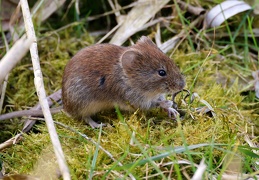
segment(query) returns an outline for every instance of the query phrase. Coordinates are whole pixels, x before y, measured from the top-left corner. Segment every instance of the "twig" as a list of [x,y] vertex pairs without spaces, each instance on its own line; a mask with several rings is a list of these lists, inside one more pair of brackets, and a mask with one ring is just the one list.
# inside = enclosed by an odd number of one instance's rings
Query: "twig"
[[[0,91],[1,95],[0,102],[0,114],[1,114],[3,106],[5,96],[7,85],[8,78],[9,74],[7,74],[2,85],[2,88],[0,84],[0,86],[2,89]],[[9,47],[6,37],[4,33],[2,33],[3,38],[6,48],[6,52],[10,51],[9,50]]]
[[169,20],[169,21],[175,18],[174,16],[170,16],[166,17],[160,17],[149,22],[148,22],[141,27],[140,26],[137,30],[136,28],[136,32],[142,31],[143,30],[149,28],[149,27],[164,21]]
[[[174,48],[176,49],[171,53],[171,54],[175,53],[174,52],[180,44],[180,42],[184,40],[189,33],[190,32],[186,32],[186,29],[182,29],[179,33],[179,34],[176,35],[162,44],[159,48],[165,53],[166,53],[170,50]],[[195,27],[204,17],[205,16],[201,15],[191,23],[190,24],[188,27],[188,29],[191,29]],[[178,45],[175,44],[179,43],[178,44]],[[169,56],[170,58],[171,56],[171,55]]]
[[[12,146],[12,145],[17,143],[21,141],[19,140],[22,140],[22,137],[23,133],[29,132],[35,123],[36,121],[31,119],[34,119],[31,117],[29,118],[28,118],[24,124],[24,126],[21,133],[17,134],[14,138],[11,138],[3,143],[0,144],[0,150],[1,150],[8,147]],[[60,101],[61,97],[61,89],[59,90],[47,97],[48,105],[51,106],[52,106],[54,102],[56,102]],[[41,108],[39,103],[32,108],[28,111],[40,111],[40,114],[43,115]],[[6,114],[0,115],[0,119],[7,119],[9,118],[4,118],[5,115],[10,116],[10,113],[8,113]]]
[[[47,97],[48,105],[50,107],[52,106],[54,102],[59,102],[61,99],[61,89],[59,89],[59,90],[55,92]],[[30,131],[30,130],[33,126],[35,123],[35,121],[30,120],[32,119],[27,119],[24,124],[22,131],[22,132],[26,132]],[[37,103],[34,107],[29,110],[41,110],[41,108],[40,103]]]
[[2,89],[0,90],[1,94],[0,103],[0,114],[1,114],[3,106],[5,95],[7,86],[7,82],[8,80],[9,74],[7,74],[2,85],[2,87],[0,86]]
[[18,40],[2,59],[0,62],[0,83],[1,85],[6,76],[25,55],[28,51],[33,40],[32,38],[25,39],[25,36],[22,37],[22,38]]
[[155,41],[158,47],[160,47],[162,45],[161,40],[161,30],[160,23],[157,23],[156,28],[157,29],[155,35]]
[[28,4],[27,0],[21,0],[20,2],[21,4],[23,15],[26,32],[28,37],[33,38],[33,43],[30,48],[30,51],[31,55],[35,78],[34,81],[38,96],[43,112],[52,143],[54,150],[59,166],[61,172],[64,180],[71,180],[69,170],[67,166],[62,148],[54,125],[50,110],[49,109],[48,102],[46,98],[46,93],[44,89],[44,85],[39,61],[36,37],[32,21]]
[[[91,16],[87,17],[86,21],[92,21],[100,18],[105,16],[113,14],[121,10],[125,10],[135,6],[141,2],[134,2],[128,5],[123,7],[117,8],[114,10],[106,12],[105,13],[93,16]],[[82,20],[85,21],[85,19]]]
[[106,34],[105,36],[100,39],[97,43],[98,44],[102,43],[105,39],[118,29],[121,25],[123,23],[120,23],[118,24],[111,30],[107,33]]
[[[16,111],[9,113],[0,115],[0,121],[14,118],[26,116],[43,116],[43,112],[42,110],[38,110],[30,109],[31,110],[26,110]],[[61,106],[59,107],[50,109],[52,114],[61,112],[62,108]]]
[[16,143],[20,142],[21,138],[22,140],[22,134],[24,133],[20,133],[18,134],[14,137],[13,137],[6,141],[0,144],[0,151],[6,148],[11,146]]
[[110,5],[112,9],[113,10],[116,17],[119,18],[121,15],[120,11],[118,10],[120,7],[118,3],[119,2],[115,2],[115,4],[110,0],[108,0],[108,2]]
[[202,178],[207,166],[206,167],[205,160],[206,159],[202,159],[195,173],[191,179],[192,180],[198,180],[202,179]]

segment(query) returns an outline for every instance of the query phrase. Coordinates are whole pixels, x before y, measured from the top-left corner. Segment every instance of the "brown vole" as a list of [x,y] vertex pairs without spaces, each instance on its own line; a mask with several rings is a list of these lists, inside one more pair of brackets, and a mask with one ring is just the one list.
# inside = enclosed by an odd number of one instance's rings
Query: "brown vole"
[[112,108],[117,105],[124,110],[128,110],[132,107],[143,109],[148,109],[159,106],[167,110],[170,116],[178,113],[171,107],[173,102],[165,99],[165,94],[172,93],[182,90],[185,85],[185,80],[179,69],[170,58],[169,58],[148,38],[143,36],[135,45],[128,47],[123,47],[110,44],[98,44],[87,47],[79,51],[67,64],[64,71],[62,85],[62,97],[64,110],[75,119],[84,119],[92,128],[101,126],[92,120],[90,116],[103,110]]

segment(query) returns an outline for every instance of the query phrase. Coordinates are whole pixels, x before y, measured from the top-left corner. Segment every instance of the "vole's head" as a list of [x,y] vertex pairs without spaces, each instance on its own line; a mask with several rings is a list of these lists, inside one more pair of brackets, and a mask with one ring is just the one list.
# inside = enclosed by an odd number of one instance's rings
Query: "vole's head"
[[181,73],[179,69],[172,60],[168,57],[148,38],[143,36],[136,44],[130,47],[122,54],[121,58],[121,62],[124,73],[125,78],[127,83],[133,88],[143,92],[146,96],[150,97],[160,95],[158,94],[173,93],[181,90],[184,88],[185,84],[184,76]]

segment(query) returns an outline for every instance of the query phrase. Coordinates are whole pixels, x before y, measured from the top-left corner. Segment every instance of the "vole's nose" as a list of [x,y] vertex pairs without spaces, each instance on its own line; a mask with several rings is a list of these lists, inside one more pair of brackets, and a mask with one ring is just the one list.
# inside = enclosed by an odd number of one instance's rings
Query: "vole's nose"
[[185,78],[183,78],[179,83],[180,88],[183,89],[185,87],[186,83],[185,82]]
[[179,79],[176,83],[176,87],[180,90],[182,90],[185,86],[186,82],[185,84],[185,78],[182,74],[181,77]]

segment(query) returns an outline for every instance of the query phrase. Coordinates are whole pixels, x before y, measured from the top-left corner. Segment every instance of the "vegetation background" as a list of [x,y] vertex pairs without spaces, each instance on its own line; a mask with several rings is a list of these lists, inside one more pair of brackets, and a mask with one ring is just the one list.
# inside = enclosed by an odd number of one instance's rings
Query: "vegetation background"
[[[223,1],[175,1],[167,2],[139,31],[133,33],[123,45],[127,46],[143,35],[148,36],[159,44],[177,36],[175,44],[166,54],[178,64],[186,79],[186,87],[192,95],[184,99],[187,92],[183,92],[175,98],[183,115],[181,119],[175,120],[169,119],[166,114],[158,108],[148,112],[137,111],[133,113],[123,112],[116,110],[99,113],[96,118],[109,124],[107,128],[93,129],[81,122],[73,120],[62,113],[54,114],[54,120],[64,125],[56,127],[71,174],[72,179],[133,179],[133,175],[137,179],[191,179],[200,168],[199,163],[203,164],[205,168],[200,175],[203,179],[258,178],[259,170],[258,162],[259,104],[256,96],[258,79],[258,16],[256,12],[257,2],[249,2],[253,9],[235,15],[214,29],[205,26],[206,12]],[[121,22],[127,21],[126,17],[138,3],[144,1],[122,0],[100,0],[96,1],[64,1],[62,6],[54,11],[52,15],[42,22],[36,14],[33,19],[36,32],[40,59],[46,92],[50,95],[60,89],[63,70],[66,64],[75,53],[82,48],[98,42]],[[28,134],[24,134],[22,141],[10,147],[0,150],[0,168],[5,176],[19,174],[25,174],[42,179],[58,179],[58,167],[45,123],[38,120],[36,124]],[[34,85],[34,77],[29,53],[10,73],[2,113],[28,109],[37,104],[38,99]],[[14,42],[14,35],[5,29],[5,25],[11,23],[11,16],[19,2],[1,0],[2,35],[0,54],[1,59],[7,52],[4,40],[6,38],[10,47]],[[4,142],[21,131],[25,119],[17,118],[10,120],[0,121],[0,142]],[[19,36],[25,31],[18,28],[22,19],[20,14],[13,25],[14,29],[19,29]],[[191,6],[202,11],[196,15],[187,9]],[[101,42],[108,43],[115,33],[111,34]],[[35,1],[29,1],[31,8],[35,6]],[[114,8],[120,8],[119,15],[115,13]],[[107,155],[107,151],[112,154],[113,159]],[[118,162],[123,163],[122,168]],[[96,144],[102,145],[102,149]],[[8,1],[12,4],[7,6]]]

